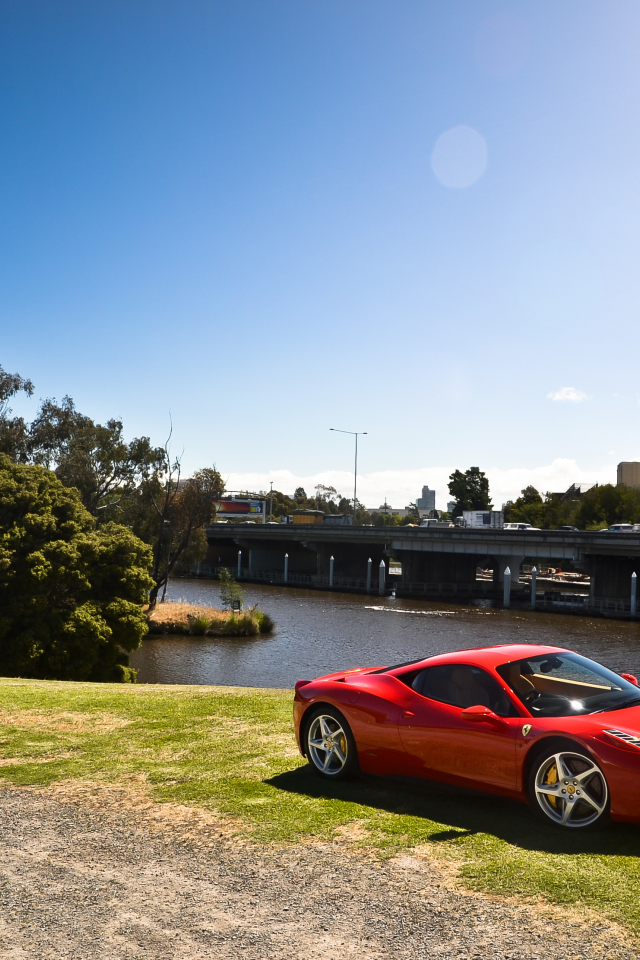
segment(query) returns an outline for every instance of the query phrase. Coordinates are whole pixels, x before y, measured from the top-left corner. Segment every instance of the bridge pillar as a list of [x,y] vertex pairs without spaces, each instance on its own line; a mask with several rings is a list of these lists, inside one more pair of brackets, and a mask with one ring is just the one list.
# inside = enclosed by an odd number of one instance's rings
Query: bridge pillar
[[494,567],[494,582],[504,583],[504,573],[506,568],[509,567],[511,575],[511,586],[520,582],[520,567],[524,560],[524,556],[513,555],[511,556],[500,556],[496,558],[497,563]]
[[631,574],[637,570],[640,557],[600,556],[587,557],[579,566],[591,576],[590,599],[599,599],[604,598],[630,600],[631,592]]

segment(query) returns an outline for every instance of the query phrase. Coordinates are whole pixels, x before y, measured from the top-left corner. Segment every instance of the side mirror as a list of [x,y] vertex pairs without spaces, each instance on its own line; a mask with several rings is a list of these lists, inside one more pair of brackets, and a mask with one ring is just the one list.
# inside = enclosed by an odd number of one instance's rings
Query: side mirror
[[628,673],[622,673],[621,676],[628,681],[637,686],[639,685],[638,679],[633,675]]
[[488,707],[481,705],[474,705],[462,710],[461,715],[464,720],[471,722],[487,722],[501,725],[506,724],[505,719],[501,718]]

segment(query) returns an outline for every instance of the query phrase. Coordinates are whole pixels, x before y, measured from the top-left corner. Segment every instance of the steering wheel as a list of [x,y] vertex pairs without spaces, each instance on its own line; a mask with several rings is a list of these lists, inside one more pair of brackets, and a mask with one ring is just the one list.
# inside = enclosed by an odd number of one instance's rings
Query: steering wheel
[[531,703],[538,699],[542,695],[537,689],[533,689],[524,694],[523,701],[526,703]]

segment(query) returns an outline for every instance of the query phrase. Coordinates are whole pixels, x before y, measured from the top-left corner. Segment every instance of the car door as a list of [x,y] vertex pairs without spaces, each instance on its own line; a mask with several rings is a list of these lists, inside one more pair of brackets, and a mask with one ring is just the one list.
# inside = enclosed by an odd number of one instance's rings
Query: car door
[[[515,706],[496,679],[477,666],[462,663],[431,666],[414,680],[414,695],[401,712],[399,723],[400,736],[415,773],[420,776],[488,786],[512,791],[517,788],[516,767],[516,737],[522,726],[522,720]],[[470,721],[463,716],[463,709],[480,704],[497,714],[496,718]]]
[[360,768],[364,773],[387,774],[406,774],[406,754],[399,732],[399,719],[404,708],[414,695],[412,689],[394,677],[382,675],[366,675],[347,679],[344,688],[345,695],[344,708],[357,744]]

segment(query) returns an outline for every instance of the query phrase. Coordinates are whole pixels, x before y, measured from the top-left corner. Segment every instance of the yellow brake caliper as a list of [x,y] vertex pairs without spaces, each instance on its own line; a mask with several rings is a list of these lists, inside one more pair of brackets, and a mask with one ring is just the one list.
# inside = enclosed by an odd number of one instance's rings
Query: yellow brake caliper
[[[555,762],[548,770],[546,776],[545,785],[548,786],[558,783],[558,774],[557,765]],[[558,801],[555,796],[547,795],[548,802],[557,810],[558,805]]]

